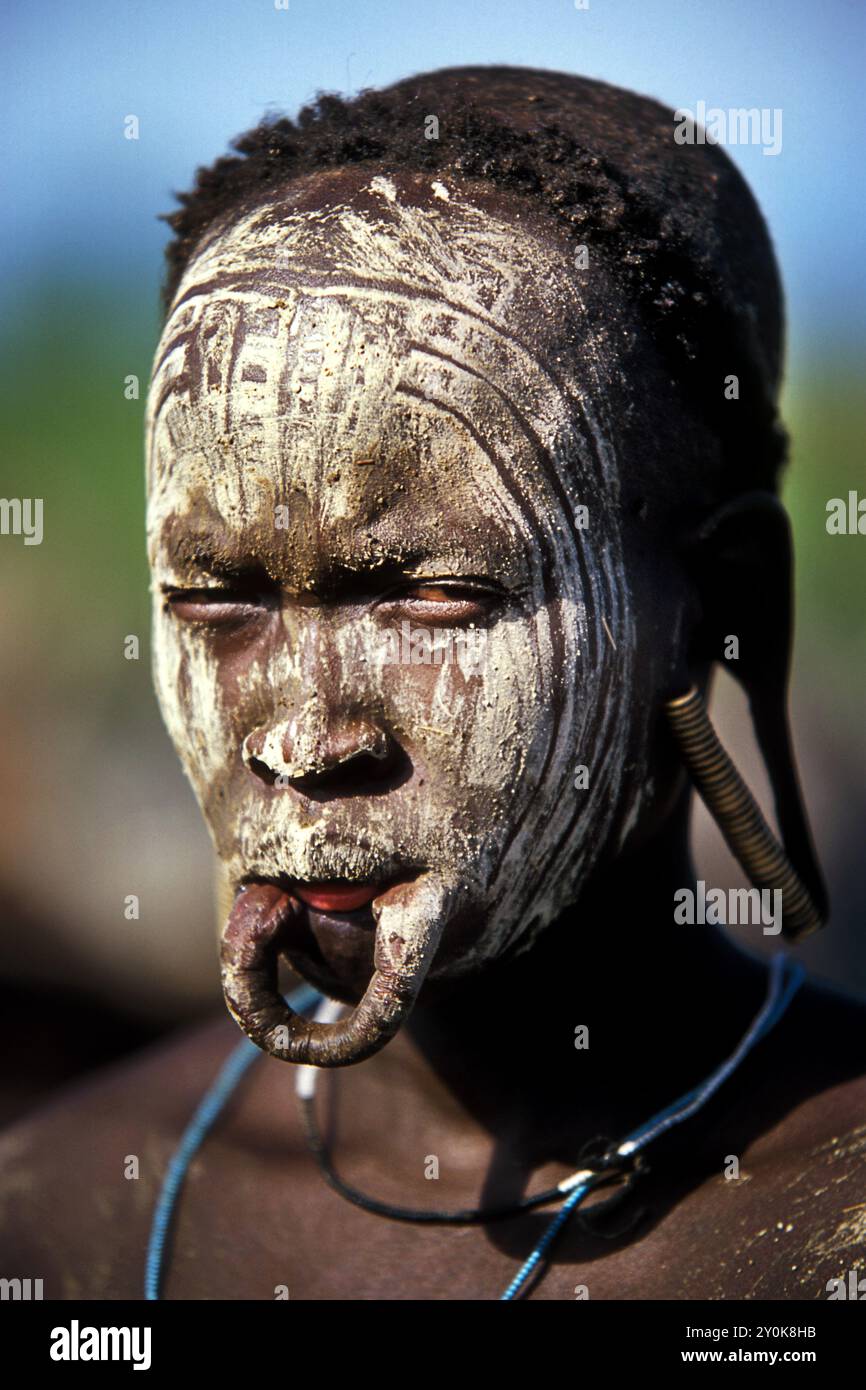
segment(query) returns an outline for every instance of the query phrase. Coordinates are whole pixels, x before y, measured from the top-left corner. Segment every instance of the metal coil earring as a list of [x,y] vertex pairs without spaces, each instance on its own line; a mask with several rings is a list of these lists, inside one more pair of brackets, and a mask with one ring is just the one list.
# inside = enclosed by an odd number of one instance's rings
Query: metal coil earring
[[784,850],[768,827],[760,809],[723,748],[712,726],[700,691],[693,685],[687,692],[666,702],[666,713],[684,763],[731,851],[753,885],[759,889],[778,890],[782,893],[782,931],[791,940],[800,939],[824,926],[824,919]]

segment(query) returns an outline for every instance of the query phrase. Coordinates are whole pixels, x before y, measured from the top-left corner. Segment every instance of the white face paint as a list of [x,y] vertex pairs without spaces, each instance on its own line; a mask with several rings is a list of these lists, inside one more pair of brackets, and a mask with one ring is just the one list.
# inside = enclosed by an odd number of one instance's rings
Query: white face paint
[[[442,178],[423,201],[415,182],[370,177],[349,199],[318,210],[297,209],[286,197],[209,236],[182,278],[158,349],[148,408],[149,546],[154,575],[155,681],[163,714],[230,878],[370,879],[421,869],[418,896],[448,918],[422,928],[442,935],[430,976],[458,975],[514,945],[522,950],[579,892],[598,857],[635,812],[645,768],[627,756],[633,689],[634,631],[621,551],[611,424],[595,420],[604,396],[602,327],[589,321],[566,253],[551,239],[490,213]],[[328,769],[341,738],[377,757],[386,745],[399,748],[404,772],[389,789],[325,796],[262,782],[256,768],[297,779]],[[474,667],[393,660],[405,621],[442,632],[476,622],[486,630],[482,657]],[[227,600],[238,621],[208,627],[162,591],[220,588],[235,571],[260,576],[267,601]],[[400,925],[412,921],[412,888],[400,898]],[[462,586],[457,601],[438,594],[449,582]],[[574,786],[578,766],[588,768],[588,787]],[[480,583],[493,598],[464,597]],[[417,597],[422,580],[438,597]]]

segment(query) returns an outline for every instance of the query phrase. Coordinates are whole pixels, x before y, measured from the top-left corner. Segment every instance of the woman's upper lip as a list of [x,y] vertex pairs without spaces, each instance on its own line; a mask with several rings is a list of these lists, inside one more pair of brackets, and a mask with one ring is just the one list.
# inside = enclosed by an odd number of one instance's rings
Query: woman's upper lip
[[311,883],[302,883],[295,880],[292,890],[301,901],[314,910],[326,912],[346,912],[355,910],[368,905],[382,892],[385,885],[381,880],[362,884],[336,881]]

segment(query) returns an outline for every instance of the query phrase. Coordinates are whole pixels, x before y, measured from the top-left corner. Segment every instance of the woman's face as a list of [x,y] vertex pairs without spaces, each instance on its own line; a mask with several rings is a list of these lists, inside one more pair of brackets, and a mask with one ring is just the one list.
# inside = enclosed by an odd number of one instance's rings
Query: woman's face
[[600,856],[614,854],[639,818],[647,783],[647,716],[671,651],[643,652],[621,520],[616,428],[607,415],[606,368],[614,326],[592,314],[568,249],[491,198],[417,175],[385,180],[359,170],[321,176],[211,236],[185,271],[158,349],[148,406],[149,551],[153,570],[155,674],[161,709],[232,884],[276,880],[305,902],[288,954],[301,972],[332,995],[356,999],[370,978],[377,931],[434,933],[430,980],[453,978],[532,938],[578,894]]

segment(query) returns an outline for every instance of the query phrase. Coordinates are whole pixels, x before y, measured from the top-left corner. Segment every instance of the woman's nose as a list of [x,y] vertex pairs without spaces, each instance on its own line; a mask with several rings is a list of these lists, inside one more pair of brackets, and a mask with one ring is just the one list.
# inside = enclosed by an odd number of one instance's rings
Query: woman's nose
[[306,707],[297,716],[258,728],[245,738],[242,747],[243,760],[252,773],[268,785],[290,785],[301,791],[326,790],[357,794],[369,782],[380,782],[393,775],[399,751],[393,739],[374,722],[359,717],[333,721],[321,718],[317,710]]

